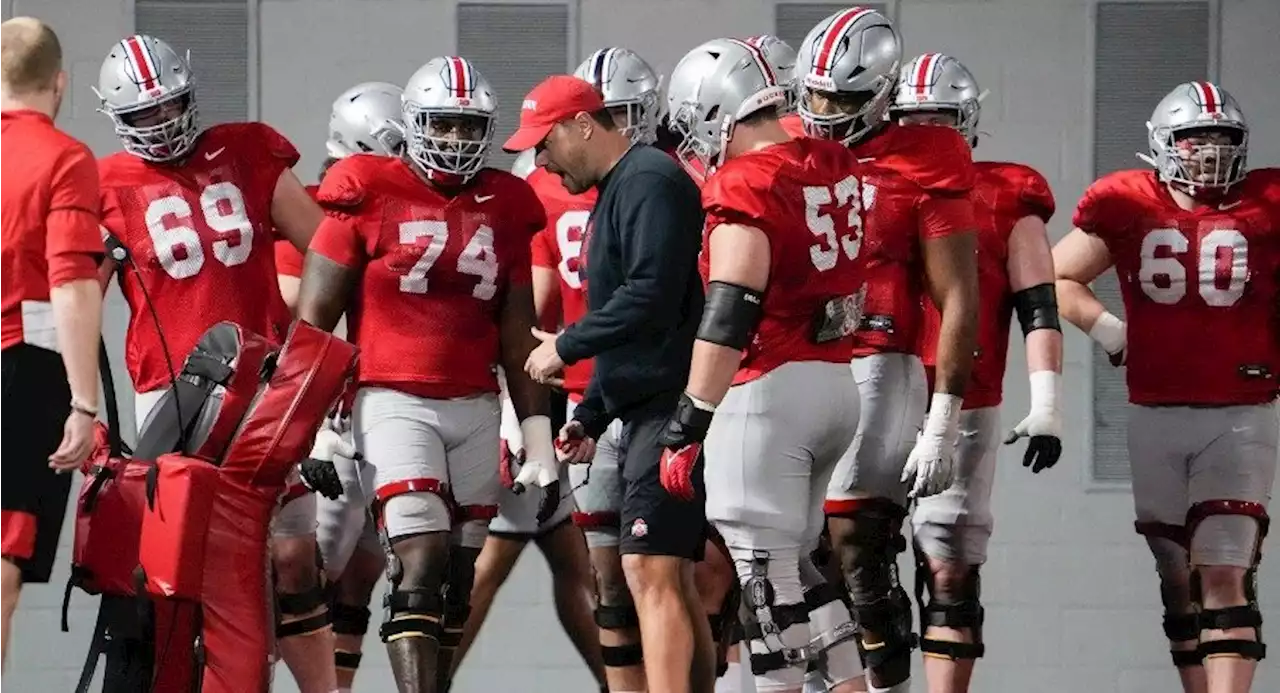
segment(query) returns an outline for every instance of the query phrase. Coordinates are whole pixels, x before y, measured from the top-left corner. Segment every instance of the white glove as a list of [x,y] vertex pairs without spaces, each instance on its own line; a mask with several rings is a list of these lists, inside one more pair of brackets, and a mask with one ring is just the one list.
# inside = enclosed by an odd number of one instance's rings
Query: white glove
[[938,494],[949,488],[954,479],[955,448],[959,437],[959,419],[962,408],[962,398],[951,394],[935,393],[932,398],[928,417],[904,468],[900,481],[910,485],[909,498],[921,498]]
[[1006,437],[1005,444],[1011,444],[1022,437],[1029,437],[1030,441],[1022,463],[1036,473],[1055,465],[1061,454],[1062,417],[1058,407],[1061,375],[1053,371],[1038,371],[1030,375],[1031,406],[1029,413]]
[[1088,333],[1089,337],[1100,345],[1109,356],[1112,365],[1118,367],[1125,364],[1127,357],[1127,327],[1125,322],[1108,311],[1104,311],[1097,319]]
[[559,481],[558,464],[549,417],[542,415],[528,417],[519,423],[524,445],[525,460],[513,483],[513,492],[520,494],[531,483],[543,488],[547,487]]

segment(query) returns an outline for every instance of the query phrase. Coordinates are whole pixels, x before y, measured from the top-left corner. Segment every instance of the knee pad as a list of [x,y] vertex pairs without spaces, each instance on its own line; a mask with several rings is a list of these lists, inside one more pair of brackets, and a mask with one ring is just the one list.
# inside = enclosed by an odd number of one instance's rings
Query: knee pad
[[[878,669],[888,662],[908,657],[916,645],[916,636],[912,631],[910,599],[898,580],[896,556],[906,550],[906,542],[901,532],[901,522],[905,517],[905,509],[886,499],[872,499],[862,502],[854,514],[855,532],[851,541],[853,550],[846,577],[851,598],[853,617],[865,635],[858,642],[865,666]],[[877,635],[880,642],[868,643],[866,633]]]
[[[371,614],[368,608],[333,602],[330,607],[334,635],[348,635],[357,637],[361,639],[366,634]],[[350,651],[335,648],[335,666],[340,669],[355,670],[359,667],[362,657],[362,653],[358,651]]]
[[[938,576],[934,573],[924,552],[917,545],[915,567],[916,573],[915,586],[916,600],[919,607],[921,632],[920,649],[924,654],[953,660],[976,659],[985,655],[985,646],[982,641],[982,627],[985,615],[980,598],[980,565],[970,565],[954,590],[948,589],[939,584]],[[929,626],[971,630],[973,643],[966,643],[936,640],[923,636]]]
[[[799,589],[783,591],[798,593],[777,595],[774,582],[769,578],[770,551],[752,550],[749,558],[750,575],[743,581],[739,615],[745,641],[751,646],[751,669],[755,676],[775,677],[770,673],[796,667],[796,680],[802,680],[809,660],[809,608],[801,598]],[[799,578],[797,569],[795,582],[798,589]]]
[[824,683],[823,690],[862,676],[863,672],[857,641],[857,629],[853,622],[846,592],[842,589],[829,583],[822,582],[806,590],[804,595],[810,621],[810,669],[815,681],[819,676]]
[[[594,620],[599,628],[605,630],[639,629],[639,618],[629,592],[624,589],[617,596],[624,596],[624,603],[605,604],[597,594],[598,604],[594,612]],[[606,667],[626,667],[637,666],[643,663],[642,645],[638,642],[622,645],[601,645],[602,660]]]
[[[282,638],[306,635],[319,631],[330,625],[330,616],[328,595],[324,585],[322,569],[319,571],[320,579],[313,588],[301,593],[276,593],[277,612],[276,627],[276,638]],[[318,609],[322,609],[317,614],[307,616]]]
[[[1193,542],[1197,528],[1205,519],[1217,516],[1242,516],[1252,518],[1257,522],[1258,528],[1252,549],[1251,564],[1244,572],[1243,583],[1246,605],[1213,609],[1198,609],[1198,630],[1224,630],[1238,628],[1253,628],[1255,640],[1240,639],[1201,641],[1196,652],[1200,658],[1216,656],[1231,656],[1260,662],[1266,656],[1266,647],[1262,640],[1262,616],[1257,600],[1257,569],[1261,556],[1261,544],[1269,529],[1269,517],[1264,506],[1258,503],[1230,500],[1214,500],[1197,503],[1189,509],[1187,517],[1187,538]],[[1191,575],[1192,598],[1198,605],[1204,602],[1199,570],[1193,567]]]
[[443,608],[440,592],[418,589],[395,589],[389,592],[384,598],[385,619],[379,630],[379,634],[384,643],[413,638],[423,638],[439,641],[440,637]]
[[449,552],[447,576],[442,586],[443,617],[440,644],[442,648],[458,648],[466,622],[470,615],[470,599],[475,579],[475,561],[480,550],[458,546],[452,546]]

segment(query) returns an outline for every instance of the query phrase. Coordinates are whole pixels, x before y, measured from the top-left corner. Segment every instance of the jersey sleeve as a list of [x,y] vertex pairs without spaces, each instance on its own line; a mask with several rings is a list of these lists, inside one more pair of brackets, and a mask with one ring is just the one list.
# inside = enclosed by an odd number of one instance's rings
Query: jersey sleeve
[[366,206],[366,191],[360,181],[358,157],[350,157],[335,164],[327,173],[316,195],[317,201],[326,214],[312,239],[309,249],[335,262],[350,267],[363,266],[365,259],[362,216]]
[[702,191],[702,202],[706,217],[706,229],[710,230],[722,224],[737,224],[757,228],[767,233],[771,194],[771,182],[760,168],[749,166],[726,166],[704,184]]
[[1078,204],[1073,215],[1073,225],[1086,233],[1104,238],[1119,232],[1125,224],[1122,212],[1118,209],[1124,197],[1123,171],[1107,175],[1093,183],[1085,192]]
[[547,216],[541,201],[532,188],[525,180],[506,173],[504,180],[509,192],[512,215],[512,230],[516,241],[511,244],[512,249],[510,265],[508,271],[508,283],[515,286],[527,285],[531,283],[532,253],[532,244],[547,230]]
[[53,172],[50,206],[44,225],[46,229],[46,254],[48,265],[48,280],[51,287],[56,287],[71,281],[96,277],[97,258],[104,253],[104,244],[99,228],[100,208],[99,176],[96,162],[86,147],[78,143],[60,158]]
[[234,146],[244,147],[248,161],[252,162],[253,170],[252,174],[267,200],[272,200],[279,177],[287,170],[291,169],[300,159],[300,153],[289,140],[273,128],[263,123],[252,122],[239,124],[226,132],[227,136],[235,138]]
[[904,172],[908,178],[926,192],[930,197],[966,197],[976,184],[977,174],[973,161],[971,148],[958,131],[950,127],[926,125],[912,127],[902,134],[911,144],[911,164]]
[[554,226],[548,225],[535,235],[530,245],[531,266],[552,269],[556,268],[560,262],[557,241]]
[[278,275],[294,277],[302,277],[304,257],[288,240],[277,240],[274,245],[275,262]]
[[1038,172],[1028,167],[1020,167],[1020,180],[1016,182],[1018,192],[1019,208],[1018,217],[1035,216],[1047,223],[1053,215],[1056,209],[1055,201],[1047,180]]

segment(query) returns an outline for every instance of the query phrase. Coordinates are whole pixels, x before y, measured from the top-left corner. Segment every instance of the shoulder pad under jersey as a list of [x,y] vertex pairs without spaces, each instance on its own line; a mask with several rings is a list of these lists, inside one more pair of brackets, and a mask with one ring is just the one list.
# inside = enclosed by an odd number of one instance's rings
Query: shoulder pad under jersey
[[356,154],[337,161],[329,168],[319,186],[315,199],[322,207],[349,210],[359,206],[366,197],[366,186],[372,175],[377,175],[377,165],[388,158],[370,154]]
[[1008,162],[983,162],[976,165],[987,175],[998,179],[1001,186],[1013,195],[1018,207],[1015,212],[1019,218],[1027,216],[1036,216],[1047,223],[1056,211],[1055,199],[1047,181],[1038,171],[1024,164]]
[[206,149],[210,146],[228,146],[238,148],[252,156],[268,157],[282,161],[291,169],[300,159],[300,154],[291,142],[283,135],[266,123],[256,122],[225,123],[212,126],[201,135],[202,140],[212,138],[212,142],[205,144]]

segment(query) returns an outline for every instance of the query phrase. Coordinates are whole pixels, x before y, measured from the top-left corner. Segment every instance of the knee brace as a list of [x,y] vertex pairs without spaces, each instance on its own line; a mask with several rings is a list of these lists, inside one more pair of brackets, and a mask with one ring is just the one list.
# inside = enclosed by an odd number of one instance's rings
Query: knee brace
[[[277,614],[276,625],[276,637],[280,638],[307,635],[321,630],[330,624],[330,617],[328,593],[325,584],[323,565],[318,550],[316,555],[318,583],[311,589],[301,593],[276,593]],[[319,613],[306,616],[320,608]]]
[[[449,531],[458,520],[454,501],[448,485],[440,480],[428,478],[414,478],[381,485],[376,491],[377,513],[381,529],[394,539],[401,535],[433,531]],[[400,508],[399,512],[408,517],[403,521],[408,530],[392,534],[386,515],[392,500],[396,501]]]
[[[939,586],[937,576],[933,572],[926,556],[917,544],[916,549],[916,573],[915,586],[916,600],[919,607],[921,632],[920,648],[923,653],[953,660],[974,659],[981,658],[985,652],[985,646],[982,641],[982,628],[985,614],[980,599],[980,565],[969,565],[964,577],[954,592]],[[929,626],[971,630],[973,643],[966,643],[936,640],[926,637],[924,634]],[[929,600],[925,599],[927,590]]]
[[857,649],[857,629],[851,617],[846,591],[825,581],[806,590],[804,597],[810,620],[810,671],[822,676],[826,684],[834,686],[857,677],[863,673]]
[[[717,652],[724,651],[742,641],[741,628],[737,615],[739,611],[741,599],[741,587],[735,578],[718,611],[707,616],[713,639],[719,645]],[[728,665],[727,660],[722,654],[717,656],[716,667],[716,678],[722,677],[727,671]]]
[[[876,669],[893,660],[907,657],[916,645],[916,636],[912,631],[910,599],[898,580],[896,556],[906,550],[906,542],[901,533],[901,522],[906,516],[905,509],[886,499],[869,499],[854,513],[855,531],[851,541],[853,550],[846,566],[846,577],[852,601],[853,617],[864,634],[858,643],[866,667]],[[867,642],[866,633],[877,635],[881,641],[874,643]]]
[[450,547],[447,575],[442,587],[443,616],[440,643],[441,648],[452,650],[459,647],[465,625],[470,615],[470,599],[475,579],[475,560],[480,550],[456,546]]
[[752,673],[758,677],[771,672],[792,667],[806,668],[811,657],[808,646],[809,608],[804,602],[777,604],[773,585],[768,578],[769,551],[752,550],[750,576],[743,584],[739,614],[745,640],[761,642],[766,652],[757,652],[752,648],[750,656]]
[[439,641],[443,611],[441,597],[438,591],[419,589],[399,589],[398,585],[384,597],[385,619],[379,630],[379,635],[385,644],[403,639],[420,638]]
[[[623,589],[619,595],[623,597],[625,603],[605,604],[597,594],[598,604],[594,612],[594,619],[598,627],[605,630],[639,629],[639,618],[629,592]],[[643,652],[640,642],[623,645],[601,645],[602,660],[606,667],[628,667],[641,665],[643,661]]]
[[[366,633],[371,614],[368,608],[349,605],[338,602],[333,602],[330,607],[334,635],[348,635],[362,638]],[[359,667],[362,657],[362,653],[339,649],[335,648],[335,666],[340,669],[355,670]]]
[[[1160,583],[1160,593],[1164,612],[1162,625],[1165,636],[1170,642],[1194,642],[1199,640],[1199,624],[1197,616],[1183,593],[1184,588],[1190,584],[1191,576],[1185,528],[1181,526],[1150,522],[1135,523],[1136,530],[1145,537],[1155,559]],[[1202,658],[1197,650],[1181,650],[1171,649],[1170,654],[1176,668],[1201,666]]]
[[[1193,538],[1201,520],[1216,515],[1236,515],[1254,518],[1258,524],[1251,565],[1243,575],[1246,605],[1198,610],[1198,630],[1224,630],[1238,628],[1253,628],[1255,640],[1240,639],[1201,641],[1197,651],[1200,659],[1217,655],[1226,655],[1259,662],[1266,657],[1266,647],[1262,640],[1262,616],[1257,600],[1257,569],[1261,556],[1261,544],[1269,529],[1269,519],[1264,506],[1258,503],[1229,500],[1214,500],[1195,504],[1188,510],[1187,525],[1187,539]],[[1198,605],[1203,603],[1199,571],[1193,567],[1191,575],[1192,598]]]

